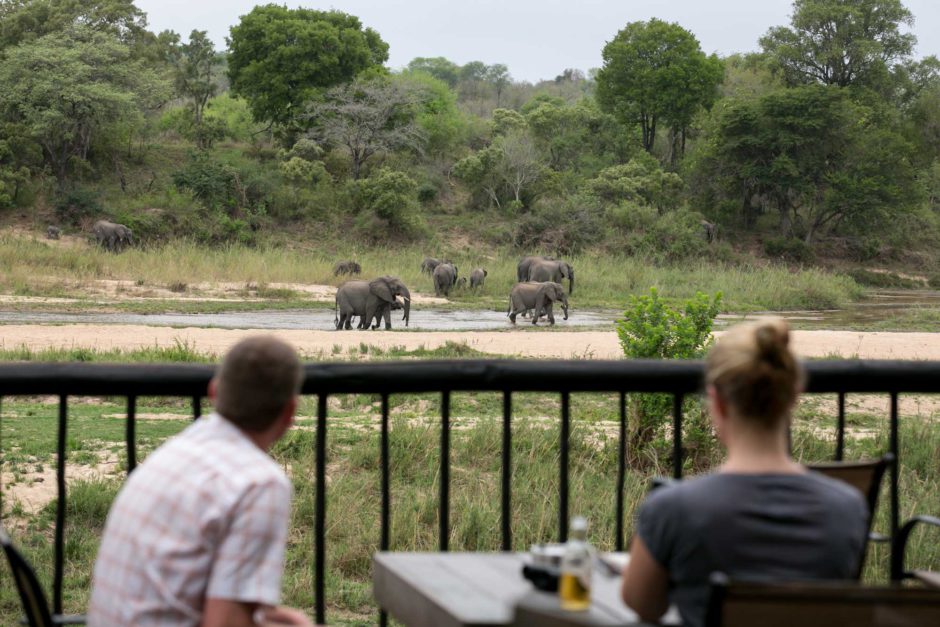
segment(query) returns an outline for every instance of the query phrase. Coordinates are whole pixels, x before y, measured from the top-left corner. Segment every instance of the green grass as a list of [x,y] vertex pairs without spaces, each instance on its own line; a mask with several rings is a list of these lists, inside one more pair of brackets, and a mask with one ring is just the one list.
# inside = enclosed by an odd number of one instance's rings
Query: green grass
[[[398,276],[415,292],[434,293],[430,277],[420,274],[420,262],[427,253],[451,257],[464,275],[480,265],[489,271],[485,286],[480,292],[454,291],[450,299],[459,307],[503,310],[509,290],[516,280],[517,253],[509,251],[463,252],[412,247],[380,249],[337,248],[331,251],[281,246],[250,248],[235,245],[210,248],[185,241],[175,241],[161,246],[133,248],[115,255],[88,246],[63,247],[8,234],[0,237],[0,265],[9,270],[0,281],[0,290],[23,296],[49,296],[90,298],[85,286],[98,279],[123,279],[158,287],[186,285],[187,296],[197,284],[226,282],[257,285],[257,293],[268,302],[298,303],[297,290],[273,285],[279,283],[340,285],[344,279],[331,276],[336,259],[356,258],[363,266],[363,278],[388,274]],[[686,298],[698,291],[724,293],[723,306],[730,311],[821,309],[843,306],[861,297],[864,291],[849,277],[814,269],[792,270],[782,266],[763,264],[733,266],[698,262],[672,266],[657,266],[639,258],[588,254],[569,258],[577,274],[572,304],[575,308],[623,308],[631,294],[643,294],[655,286],[665,298]],[[157,302],[145,305],[152,308],[163,307]],[[173,310],[185,305],[165,305]],[[215,305],[202,304],[200,311]]]

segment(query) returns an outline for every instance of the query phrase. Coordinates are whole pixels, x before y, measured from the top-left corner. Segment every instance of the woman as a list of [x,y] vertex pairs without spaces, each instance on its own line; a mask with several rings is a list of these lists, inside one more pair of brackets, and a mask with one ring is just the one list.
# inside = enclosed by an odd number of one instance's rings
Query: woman
[[790,333],[784,320],[774,320],[732,328],[717,343],[707,357],[705,383],[713,428],[728,454],[725,463],[715,473],[655,490],[641,506],[622,586],[622,598],[643,620],[656,621],[671,602],[677,606],[685,625],[702,626],[708,601],[710,573],[720,571],[735,579],[851,579],[866,542],[867,506],[859,492],[841,482],[813,473],[791,459],[788,450],[790,415],[802,385],[803,371],[788,346]]

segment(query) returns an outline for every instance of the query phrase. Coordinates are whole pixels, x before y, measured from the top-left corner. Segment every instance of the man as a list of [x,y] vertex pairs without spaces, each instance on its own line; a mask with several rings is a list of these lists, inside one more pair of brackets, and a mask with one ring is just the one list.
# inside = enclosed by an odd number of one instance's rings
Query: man
[[282,624],[306,627],[312,624],[301,612],[278,606],[291,499],[291,486],[284,472],[266,452],[293,424],[303,370],[292,347],[272,337],[251,337],[240,342],[228,352],[207,390],[217,413],[200,419],[152,453],[129,477],[109,512],[94,572],[88,623],[91,627],[168,625],[202,627],[241,627]]

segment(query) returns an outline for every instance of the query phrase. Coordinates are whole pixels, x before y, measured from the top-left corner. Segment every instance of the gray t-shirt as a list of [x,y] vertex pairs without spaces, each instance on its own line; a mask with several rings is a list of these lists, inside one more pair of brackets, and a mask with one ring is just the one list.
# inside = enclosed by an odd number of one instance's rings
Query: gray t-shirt
[[638,513],[637,533],[653,556],[670,574],[670,602],[676,604],[686,626],[697,627],[703,624],[708,600],[710,574],[719,570],[734,579],[849,579],[854,577],[866,538],[868,507],[860,493],[849,485],[813,472],[802,474],[712,474],[657,489],[645,500]]

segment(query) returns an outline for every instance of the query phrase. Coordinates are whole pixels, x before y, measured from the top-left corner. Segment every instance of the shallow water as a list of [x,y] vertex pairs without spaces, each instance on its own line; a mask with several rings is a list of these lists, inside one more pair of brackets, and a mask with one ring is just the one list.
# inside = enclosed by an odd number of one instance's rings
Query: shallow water
[[[216,313],[208,314],[161,314],[0,312],[0,324],[123,324],[186,327],[211,327],[235,329],[304,329],[331,330],[335,328],[333,310],[315,309]],[[457,310],[441,311],[412,308],[408,330],[425,331],[494,330],[512,327],[505,312],[470,310]],[[608,326],[618,316],[616,312],[572,312],[568,320],[564,321],[560,312],[555,315],[557,328]],[[392,330],[406,330],[399,311],[392,314]],[[531,325],[531,320],[517,317],[517,325]],[[539,326],[547,326],[547,322],[543,319]],[[358,317],[353,324],[354,329],[358,321]]]
[[[235,329],[303,329],[334,330],[334,312],[330,309],[308,310],[283,310],[194,314],[64,313],[0,311],[0,324],[125,324],[182,327],[211,327]],[[717,323],[719,327],[742,320],[771,315],[784,317],[802,328],[838,329],[893,319],[913,309],[928,307],[940,309],[940,292],[923,290],[880,291],[846,309],[822,311],[760,312],[744,315],[720,315]],[[512,327],[505,312],[473,310],[440,310],[413,307],[408,331],[465,331],[498,330]],[[583,311],[572,308],[570,318],[564,322],[560,310],[555,317],[557,328],[610,327],[623,312],[612,310]],[[405,330],[400,312],[394,312],[391,324],[394,330]],[[518,325],[531,325],[530,320],[518,317]],[[544,319],[539,326],[548,326]]]

